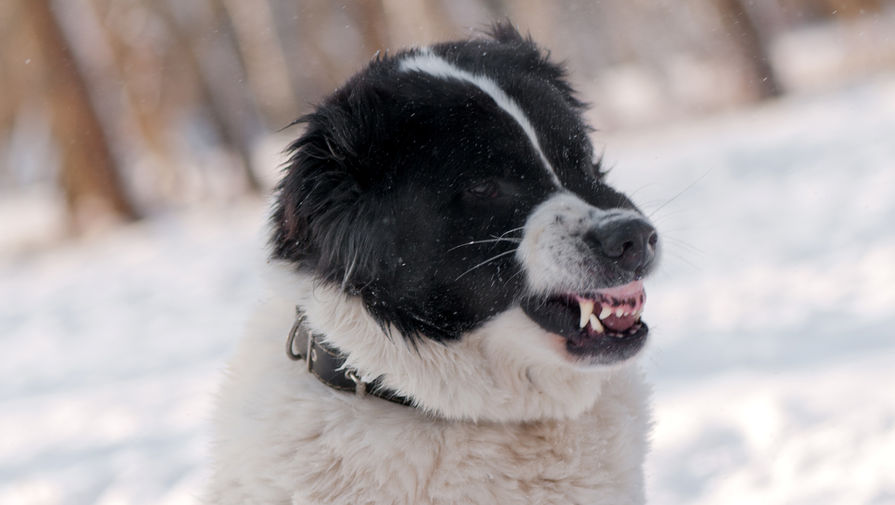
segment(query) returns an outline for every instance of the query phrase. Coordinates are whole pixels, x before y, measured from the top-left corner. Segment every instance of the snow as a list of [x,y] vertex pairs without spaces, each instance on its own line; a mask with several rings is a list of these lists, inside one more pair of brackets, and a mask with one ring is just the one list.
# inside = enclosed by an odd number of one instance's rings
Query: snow
[[[722,116],[599,139],[606,146],[611,181],[632,195],[657,222],[665,244],[663,265],[647,285],[646,319],[654,331],[643,364],[655,389],[656,421],[648,467],[648,491],[651,504],[895,504],[895,396],[889,390],[895,379],[895,219],[895,74],[833,93],[799,96]],[[255,268],[263,259],[265,202],[249,201],[163,216],[98,237],[53,248],[15,247],[5,238],[0,267],[0,504],[196,504],[207,470],[208,416],[214,389],[260,287]],[[0,206],[0,227],[20,221],[15,205]]]
[[260,201],[213,209],[184,216],[168,216],[123,229],[112,236],[28,256],[7,257],[0,270],[0,431],[0,504],[35,504],[192,503],[203,481],[209,403],[222,366],[234,344],[248,307],[253,305],[259,283],[251,267],[263,260],[263,237],[258,230],[266,214]]
[[645,319],[653,324],[653,340],[645,366],[654,385],[657,406],[653,450],[648,467],[649,495],[653,504],[798,504],[895,504],[895,397],[888,388],[895,378],[895,162],[895,82],[890,76],[834,94],[795,98],[727,116],[606,142],[610,159],[617,167],[617,184],[631,191],[658,223],[666,245],[663,268],[648,286]]

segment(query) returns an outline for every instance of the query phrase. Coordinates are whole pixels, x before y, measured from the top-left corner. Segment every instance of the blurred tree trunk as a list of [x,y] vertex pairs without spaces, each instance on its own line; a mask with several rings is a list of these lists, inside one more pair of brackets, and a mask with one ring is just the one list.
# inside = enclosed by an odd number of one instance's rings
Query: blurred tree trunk
[[481,4],[487,11],[491,19],[497,21],[509,18],[510,14],[507,6],[505,0],[481,0]]
[[782,95],[782,90],[778,78],[772,66],[769,53],[762,35],[752,20],[742,0],[716,0],[714,3],[729,34],[733,38],[742,54],[744,61],[753,77],[753,85],[760,99],[772,98]]
[[[18,55],[27,53],[19,52],[21,44],[20,42],[21,34],[17,33],[19,26],[13,26],[13,20],[14,8],[18,6],[10,2],[0,2],[0,87],[3,91],[3,97],[0,101],[0,135],[11,131],[13,127],[17,108],[21,100],[21,88],[18,76],[13,73],[15,68],[11,63]],[[4,142],[0,138],[0,153]],[[0,182],[4,176],[4,173],[0,173]]]
[[538,0],[515,0],[506,3],[505,7],[508,11],[512,20],[523,36],[530,35],[546,47],[553,47],[557,44],[553,31],[556,24],[556,17],[559,11],[566,6],[566,2],[549,2]]
[[374,54],[378,51],[385,51],[389,46],[389,39],[388,30],[383,3],[383,0],[368,0],[358,2],[356,11],[355,22],[361,33],[363,43],[366,49]]
[[255,97],[268,122],[276,128],[281,127],[291,121],[298,110],[289,74],[287,60],[277,33],[269,0],[256,0],[252,2],[241,0],[221,0],[230,24],[233,28],[242,64]]
[[[115,29],[114,25],[108,23],[109,4],[115,0],[104,1],[90,0],[80,3],[84,15],[93,17],[104,30],[96,35],[109,50],[109,58],[103,64],[103,79],[119,83],[123,99],[120,103],[119,115],[121,123],[127,123],[138,131],[140,135],[127,135],[121,141],[137,153],[140,158],[150,157],[155,163],[154,174],[168,196],[177,184],[180,167],[177,160],[173,157],[165,136],[168,125],[164,116],[165,110],[156,101],[144,99],[140,92],[140,86],[136,77],[150,72],[159,74],[160,68],[147,68],[141,54],[137,51],[133,51],[122,37],[121,31]],[[124,126],[125,132],[130,129]]]
[[878,12],[883,8],[882,0],[828,0],[830,7],[829,11],[831,15],[839,14],[843,14],[847,16],[853,17],[868,13]]
[[312,90],[312,96],[319,93],[328,94],[342,82],[349,73],[352,62],[332,57],[326,46],[326,32],[332,29],[333,25],[332,4],[325,0],[305,0],[301,6],[297,29],[298,45],[303,51],[303,59],[308,67],[313,61],[319,69],[307,77],[302,90]]
[[[256,192],[260,191],[262,185],[254,169],[251,154],[252,135],[246,131],[255,128],[256,117],[255,112],[242,96],[236,97],[232,91],[226,89],[229,79],[224,79],[211,67],[215,60],[214,55],[204,54],[197,40],[188,33],[203,32],[203,29],[185,29],[163,3],[151,0],[145,2],[163,21],[170,32],[198,86],[201,101],[210,115],[211,125],[224,145],[233,150],[238,158],[246,184],[251,191]],[[212,12],[216,19],[218,13],[218,6],[214,0],[211,4]],[[211,30],[218,31],[220,27],[213,18]]]
[[61,158],[60,182],[64,192],[70,219],[75,231],[81,231],[96,218],[112,218],[126,221],[136,219],[138,215],[124,192],[114,158],[99,118],[91,102],[87,85],[62,31],[49,0],[25,0],[21,4],[32,26],[44,60],[43,65],[49,72],[46,85],[46,95],[52,111],[54,134],[60,148]]
[[383,0],[383,7],[390,40],[399,47],[415,45],[422,45],[449,39],[455,35],[454,27],[446,13],[444,5],[438,0],[414,0],[410,1],[398,0]]

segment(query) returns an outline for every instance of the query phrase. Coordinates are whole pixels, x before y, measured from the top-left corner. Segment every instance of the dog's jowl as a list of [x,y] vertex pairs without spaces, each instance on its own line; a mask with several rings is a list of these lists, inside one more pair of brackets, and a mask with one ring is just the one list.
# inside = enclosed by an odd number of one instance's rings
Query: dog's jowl
[[439,44],[375,59],[305,117],[276,194],[271,221],[271,260],[264,270],[270,289],[238,349],[218,398],[212,481],[206,500],[216,504],[634,504],[643,502],[643,464],[648,426],[647,394],[635,361],[648,339],[648,327],[641,317],[645,301],[643,281],[656,263],[660,239],[652,225],[627,197],[607,185],[582,116],[584,106],[566,80],[563,69],[509,25],[497,25],[488,38]]

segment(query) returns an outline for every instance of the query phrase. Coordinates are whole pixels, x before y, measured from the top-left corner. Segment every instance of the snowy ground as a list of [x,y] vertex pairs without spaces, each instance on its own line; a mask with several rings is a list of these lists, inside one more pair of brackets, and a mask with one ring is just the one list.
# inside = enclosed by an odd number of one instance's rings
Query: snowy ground
[[[617,162],[617,179],[656,219],[667,244],[664,267],[649,286],[646,316],[654,330],[653,345],[645,366],[656,387],[656,430],[648,472],[652,504],[895,504],[895,358],[895,80],[889,78],[849,89],[834,95],[797,98],[728,117],[608,142],[609,157]],[[694,181],[698,181],[667,206],[662,204]]]
[[[615,169],[610,178],[655,216],[667,244],[662,270],[648,284],[647,318],[654,330],[653,343],[643,363],[655,387],[656,425],[647,474],[652,504],[895,504],[895,337],[895,101],[895,75],[828,95],[796,98],[723,117],[601,140]],[[253,268],[261,256],[261,201],[155,219],[96,239],[43,252],[0,255],[0,504],[194,504],[203,481],[208,412],[212,391],[259,287]],[[0,223],[18,219],[7,213]]]

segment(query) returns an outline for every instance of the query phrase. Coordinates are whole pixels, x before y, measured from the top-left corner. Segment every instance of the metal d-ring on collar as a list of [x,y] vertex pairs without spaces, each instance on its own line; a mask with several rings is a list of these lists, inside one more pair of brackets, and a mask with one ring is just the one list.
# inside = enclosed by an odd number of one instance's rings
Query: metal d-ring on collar
[[[304,359],[309,353],[310,339],[307,338],[307,332],[302,332],[303,326],[305,321],[306,317],[297,305],[296,307],[296,317],[288,334],[286,345],[286,353],[289,358],[294,361],[298,361]],[[305,354],[295,351],[295,341],[301,332],[303,334],[305,341]]]
[[[287,337],[285,350],[288,358],[294,361],[306,360],[308,371],[315,376],[324,384],[339,391],[351,392],[360,397],[370,395],[403,405],[412,406],[411,400],[381,386],[379,378],[369,383],[361,380],[357,370],[345,367],[345,357],[336,349],[326,344],[321,337],[310,332],[306,325],[306,314],[296,305],[295,319]],[[296,352],[296,348],[305,350]]]

